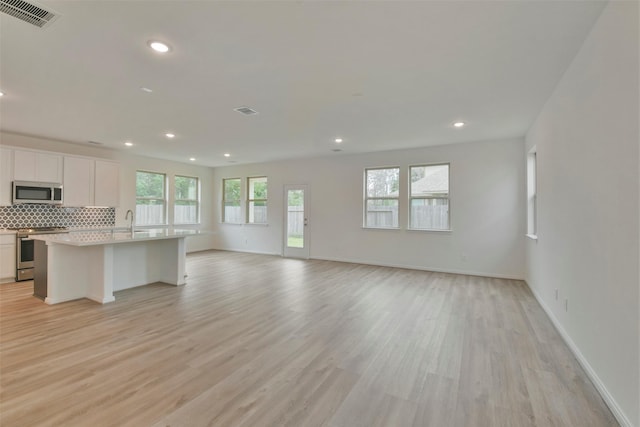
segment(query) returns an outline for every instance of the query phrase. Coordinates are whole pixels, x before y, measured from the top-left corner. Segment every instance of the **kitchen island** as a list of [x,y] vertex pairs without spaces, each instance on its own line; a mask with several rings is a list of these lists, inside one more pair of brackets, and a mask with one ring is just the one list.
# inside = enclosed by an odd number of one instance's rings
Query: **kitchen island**
[[41,297],[48,305],[83,298],[87,298],[104,304],[115,300],[113,292],[157,282],[178,286],[186,284],[185,264],[186,260],[185,237],[201,234],[200,230],[168,229],[151,229],[132,232],[115,229],[111,230],[75,232],[60,234],[36,235],[31,237],[36,243],[34,273],[34,295]]

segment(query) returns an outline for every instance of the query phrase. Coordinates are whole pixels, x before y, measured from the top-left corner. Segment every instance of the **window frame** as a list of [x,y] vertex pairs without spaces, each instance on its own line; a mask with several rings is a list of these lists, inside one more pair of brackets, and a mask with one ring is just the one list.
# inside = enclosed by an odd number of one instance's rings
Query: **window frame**
[[[241,209],[240,211],[242,212],[242,177],[236,177],[232,178],[222,178],[222,192],[221,215],[222,223],[229,224],[243,224],[243,218],[236,222],[228,221],[225,215],[226,207],[227,202],[237,202]],[[226,187],[225,183],[228,181],[239,181],[240,195],[239,193],[238,199],[226,199]]]
[[[401,229],[400,224],[400,204],[401,182],[401,174],[402,168],[399,166],[389,166],[385,167],[373,167],[364,169],[363,184],[364,201],[363,208],[363,228],[381,230],[397,230]],[[369,197],[367,184],[368,180],[368,172],[378,170],[390,170],[395,168],[398,172],[398,195],[394,197],[385,196],[381,197]],[[386,227],[374,226],[367,224],[368,202],[371,200],[396,200],[398,209],[396,221],[398,225],[396,226],[390,226]]]
[[[411,231],[443,232],[448,232],[452,231],[451,216],[451,162],[438,162],[436,163],[426,163],[409,165],[407,170],[408,178],[407,176],[408,188],[408,218],[407,229]],[[412,196],[412,188],[411,175],[412,168],[427,167],[432,167],[435,166],[447,166],[448,185],[446,197],[430,196]],[[448,228],[418,228],[412,226],[412,202],[414,199],[419,200],[440,200],[447,199],[447,218]]]
[[[201,196],[200,181],[199,177],[195,176],[191,176],[175,174],[174,177],[174,198],[173,205],[174,213],[173,224],[180,225],[195,225],[201,223]],[[195,202],[196,210],[196,222],[176,222],[175,210],[178,205],[177,202]],[[181,199],[177,197],[177,189],[176,182],[177,178],[195,179],[196,187],[196,199]]]
[[536,241],[538,237],[538,214],[537,179],[538,173],[537,147],[533,146],[527,154],[527,162],[526,166],[527,180],[527,232],[526,236]]
[[[268,225],[268,209],[267,205],[268,199],[268,177],[263,175],[258,176],[252,176],[246,178],[246,216],[246,223],[254,225]],[[254,198],[250,198],[251,193],[250,188],[250,184],[251,180],[259,179],[263,178],[267,187],[267,198],[262,199]],[[264,202],[267,209],[267,216],[265,222],[259,222],[251,221],[251,202]]]
[[[155,224],[139,224],[139,216],[135,214],[135,225],[142,227],[164,226],[168,226],[168,181],[167,174],[162,172],[158,172],[146,170],[136,170],[136,197],[136,211],[138,204],[138,200],[155,200],[162,201],[163,210],[163,222]],[[138,173],[142,173],[160,175],[163,177],[163,198],[151,197],[139,197],[137,193],[137,183]]]

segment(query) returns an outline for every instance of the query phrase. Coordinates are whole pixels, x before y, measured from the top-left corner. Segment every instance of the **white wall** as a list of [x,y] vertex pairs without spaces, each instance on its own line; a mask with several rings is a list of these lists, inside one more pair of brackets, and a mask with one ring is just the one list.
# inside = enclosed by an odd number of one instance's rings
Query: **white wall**
[[[527,147],[537,146],[538,174],[538,241],[527,241],[527,282],[591,376],[622,425],[640,426],[639,327],[639,197],[638,146],[640,138],[638,127],[639,114],[638,53],[639,45],[638,22],[638,2],[612,2],[608,4],[584,44],[526,137]],[[557,302],[554,295],[556,288],[561,296]],[[564,307],[564,299],[568,299],[568,312]]]
[[[212,168],[133,155],[126,152],[47,139],[2,132],[0,136],[0,144],[4,145],[50,151],[73,155],[86,156],[107,159],[118,161],[121,165],[120,196],[120,205],[116,210],[116,226],[127,226],[129,222],[124,219],[125,213],[129,208],[135,212],[135,192],[136,170],[145,170],[166,173],[169,179],[173,180],[174,174],[200,177],[202,195],[201,212],[201,224],[198,228],[214,231],[216,227],[214,221],[213,172]],[[212,234],[187,238],[187,252],[202,250],[211,249],[213,238]],[[173,197],[172,191],[169,192],[170,203]],[[170,186],[170,190],[174,187]]]
[[[507,140],[438,146],[425,148],[234,166],[214,169],[217,200],[221,198],[221,179],[265,175],[268,179],[269,226],[220,224],[215,246],[221,249],[281,254],[283,241],[283,186],[287,184],[308,184],[309,192],[310,257],[325,259],[512,278],[524,278],[524,237],[525,231],[524,176],[524,140]],[[401,230],[381,230],[363,229],[363,172],[366,167],[401,166],[401,193],[406,194],[408,164],[451,162],[451,216],[452,232],[406,231],[406,197],[400,207]],[[216,220],[220,221],[220,209],[216,213]],[[464,252],[467,261],[461,260]]]

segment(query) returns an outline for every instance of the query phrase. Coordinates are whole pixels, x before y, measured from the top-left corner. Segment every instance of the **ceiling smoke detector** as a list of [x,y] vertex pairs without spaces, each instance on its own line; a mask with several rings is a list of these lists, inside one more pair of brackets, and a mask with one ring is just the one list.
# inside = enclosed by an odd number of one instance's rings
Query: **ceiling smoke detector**
[[247,115],[254,115],[259,113],[257,111],[245,106],[241,107],[234,108],[234,111],[236,111],[242,114]]
[[60,15],[60,14],[44,7],[34,2],[28,2],[21,0],[0,0],[0,12],[4,13],[31,24],[40,28],[44,28],[54,22]]

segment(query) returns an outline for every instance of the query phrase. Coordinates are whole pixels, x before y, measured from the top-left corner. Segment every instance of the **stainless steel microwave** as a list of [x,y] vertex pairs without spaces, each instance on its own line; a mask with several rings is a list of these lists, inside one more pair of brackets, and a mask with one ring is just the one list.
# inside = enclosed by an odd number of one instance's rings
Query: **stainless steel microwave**
[[36,204],[63,204],[63,184],[57,183],[23,181],[22,181],[13,181],[13,204],[33,203]]

